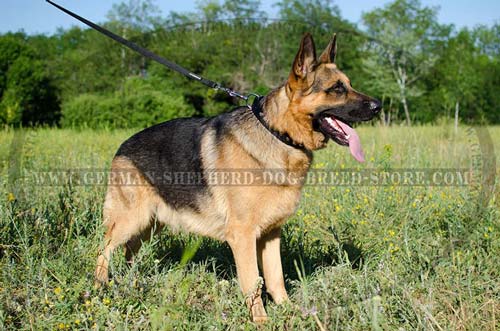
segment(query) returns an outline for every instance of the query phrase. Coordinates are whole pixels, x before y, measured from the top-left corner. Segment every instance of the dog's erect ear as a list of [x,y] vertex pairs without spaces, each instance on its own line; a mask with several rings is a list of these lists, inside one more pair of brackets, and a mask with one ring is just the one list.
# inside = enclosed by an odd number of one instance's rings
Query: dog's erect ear
[[334,63],[337,51],[336,36],[336,34],[334,34],[330,42],[319,58],[319,62],[322,63]]
[[306,33],[302,38],[299,50],[295,58],[293,65],[292,71],[292,75],[297,79],[303,79],[313,70],[316,63],[316,52],[314,42],[312,37],[310,33]]

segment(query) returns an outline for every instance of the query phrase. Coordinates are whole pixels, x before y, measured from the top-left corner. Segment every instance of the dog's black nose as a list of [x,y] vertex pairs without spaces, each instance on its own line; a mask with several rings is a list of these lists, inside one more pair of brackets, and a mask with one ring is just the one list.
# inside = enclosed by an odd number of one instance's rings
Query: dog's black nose
[[381,110],[381,102],[378,100],[374,99],[366,102],[368,107],[374,114],[378,114]]

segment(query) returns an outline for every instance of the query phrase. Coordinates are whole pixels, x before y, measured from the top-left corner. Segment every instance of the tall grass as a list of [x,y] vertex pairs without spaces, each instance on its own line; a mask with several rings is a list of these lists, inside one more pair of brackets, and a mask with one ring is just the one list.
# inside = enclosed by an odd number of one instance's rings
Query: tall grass
[[[317,330],[319,323],[329,330],[495,330],[499,327],[500,203],[498,185],[488,201],[481,201],[481,185],[472,183],[464,186],[408,186],[395,184],[382,186],[306,186],[298,211],[284,227],[282,251],[290,303],[280,307],[267,300],[270,322],[261,329],[273,330]],[[101,210],[105,185],[77,186],[70,183],[56,186],[40,186],[21,176],[49,169],[106,169],[118,145],[131,134],[132,130],[108,131],[40,129],[21,134],[10,130],[0,131],[0,327],[11,330],[79,329],[128,330],[158,329],[167,330],[243,330],[256,328],[251,323],[236,281],[231,254],[226,244],[203,239],[193,259],[185,265],[179,263],[185,250],[199,244],[197,237],[165,231],[142,248],[135,264],[129,268],[118,250],[112,265],[112,282],[107,289],[93,290],[93,268],[103,233],[101,226]],[[456,135],[451,127],[363,127],[358,130],[363,141],[367,162],[361,165],[352,160],[347,150],[332,143],[315,156],[314,169],[366,169],[387,170],[399,168],[470,168],[478,138],[463,128]],[[500,127],[489,127],[496,151],[500,150]]]

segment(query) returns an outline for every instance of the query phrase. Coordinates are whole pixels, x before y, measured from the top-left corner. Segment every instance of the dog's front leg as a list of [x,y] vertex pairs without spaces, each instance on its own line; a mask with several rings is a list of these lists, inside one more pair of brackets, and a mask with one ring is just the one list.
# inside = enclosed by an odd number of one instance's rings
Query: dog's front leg
[[279,228],[275,228],[258,239],[258,247],[257,245],[259,261],[263,272],[267,290],[272,297],[275,303],[280,304],[288,300],[288,296],[285,287],[280,252],[280,239],[281,229]]
[[252,316],[252,320],[257,323],[261,323],[267,321],[267,315],[262,302],[261,293],[261,282],[259,275],[257,261],[256,236],[255,229],[248,225],[231,222],[226,235],[226,239],[233,253],[237,269],[238,280],[242,291],[246,299],[246,303],[250,310]]

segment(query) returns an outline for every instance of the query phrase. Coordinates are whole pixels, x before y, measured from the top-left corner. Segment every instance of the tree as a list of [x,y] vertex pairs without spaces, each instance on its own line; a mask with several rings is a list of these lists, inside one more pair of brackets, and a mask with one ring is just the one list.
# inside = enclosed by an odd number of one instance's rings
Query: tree
[[56,82],[61,91],[61,97],[63,101],[80,94],[96,92],[103,93],[108,93],[114,91],[122,86],[125,79],[129,74],[129,68],[137,72],[140,64],[137,64],[135,54],[130,56],[130,63],[127,56],[126,68],[122,68],[121,55],[122,46],[114,41],[93,30],[75,27],[67,31],[59,33],[54,36],[56,40],[57,55],[49,61],[49,67]]
[[249,19],[263,19],[266,17],[266,13],[260,10],[260,0],[226,0],[224,3],[223,8],[226,16],[230,19],[242,20]]
[[[342,18],[340,9],[335,4],[333,0],[282,0],[275,5],[279,8],[279,16],[283,23],[279,29],[287,33],[284,39],[286,54],[291,57],[283,58],[284,54],[278,54],[285,60],[290,62],[289,58],[294,56],[298,39],[302,33],[309,32],[313,34],[315,42],[318,47],[326,46],[334,33],[337,33],[338,46],[339,50],[336,62],[339,67],[353,79],[352,82],[357,88],[363,88],[363,81],[360,69],[362,67],[361,60],[362,57],[360,51],[363,40],[356,25]],[[288,68],[290,63],[282,65]],[[291,39],[290,36],[297,36]]]
[[[449,33],[450,27],[442,26],[437,23],[437,8],[422,7],[419,0],[397,0],[381,8],[376,9],[363,15],[363,23],[366,27],[371,38],[377,42],[372,42],[367,46],[369,61],[375,61],[377,66],[383,67],[382,71],[391,72],[392,80],[388,81],[391,90],[397,87],[398,93],[396,97],[403,107],[407,125],[411,125],[411,120],[408,99],[422,94],[422,90],[418,85],[419,79],[431,69],[436,60],[434,51],[437,45],[445,40]],[[373,73],[373,65],[365,61],[365,66],[369,71],[365,72],[374,79],[378,79]],[[383,90],[378,92],[383,95]]]
[[[478,26],[473,29],[464,28],[452,34],[442,49],[436,52],[439,58],[432,69],[428,74],[424,82],[428,91],[428,98],[431,108],[435,110],[444,109],[446,118],[454,117],[455,126],[457,126],[460,119],[468,121],[481,122],[485,120],[492,122],[497,122],[500,116],[497,105],[500,101],[498,92],[500,64],[500,52],[498,32],[498,24],[491,27]],[[433,120],[433,116],[428,116],[427,120]]]
[[479,86],[475,93],[477,98],[474,103],[474,109],[478,109],[484,119],[492,123],[496,123],[500,122],[500,113],[498,106],[500,103],[500,94],[497,92],[500,85],[500,25],[498,22],[490,27],[482,25],[476,26],[472,32],[477,49],[474,66],[476,71],[475,74],[479,76],[480,81]]
[[9,68],[13,63],[20,55],[22,53],[27,51],[26,42],[26,36],[23,34],[10,34],[10,33],[0,37],[0,98],[5,91],[7,83],[7,74]]
[[23,34],[7,34],[0,37],[0,66],[1,70],[0,83],[0,121],[9,124],[21,124],[56,123],[59,118],[59,103],[57,95],[57,89],[55,88],[43,62],[37,55],[36,51],[26,44],[28,38]]
[[455,36],[449,39],[442,55],[436,64],[437,77],[439,77],[438,90],[441,95],[441,101],[448,114],[453,107],[454,109],[454,117],[455,129],[457,129],[461,104],[470,104],[472,99],[475,98],[474,93],[477,89],[480,83],[478,72],[474,65],[476,49],[472,35],[467,29],[463,29]]
[[216,21],[222,19],[223,13],[223,7],[218,0],[197,0],[197,6],[198,14],[200,19],[205,22],[211,22]]
[[332,0],[282,0],[275,5],[279,8],[279,14],[280,18],[292,21],[304,22],[310,26],[324,26],[328,25],[328,29],[331,28],[331,24],[340,17],[340,9],[336,6]]
[[143,32],[154,29],[161,21],[161,10],[155,5],[153,0],[129,0],[128,2],[124,2],[117,4],[113,4],[112,8],[107,15],[109,21],[117,23],[123,27],[130,29],[138,30]]
[[[153,0],[128,0],[128,2],[124,2],[117,4],[113,4],[112,9],[106,14],[114,31],[120,31],[123,38],[131,40],[140,44],[145,44],[148,36],[148,32],[153,30],[161,24],[161,10],[155,5]],[[125,46],[122,45],[120,55],[121,59],[120,64],[121,70],[125,77],[136,74],[145,75],[145,59],[137,54],[128,50]]]
[[380,116],[383,125],[390,125],[392,118],[392,111],[393,101],[399,99],[399,86],[395,83],[392,70],[387,66],[381,65],[379,57],[372,56],[368,56],[363,59],[363,70],[371,77],[365,81],[363,91],[368,94],[377,95],[382,98],[382,104],[385,104],[387,99],[389,100],[389,106],[387,110],[383,106]]
[[472,32],[475,41],[477,46],[480,53],[487,56],[491,59],[495,59],[498,60],[500,55],[500,23],[498,22],[489,27],[484,25],[480,25],[476,26]]

